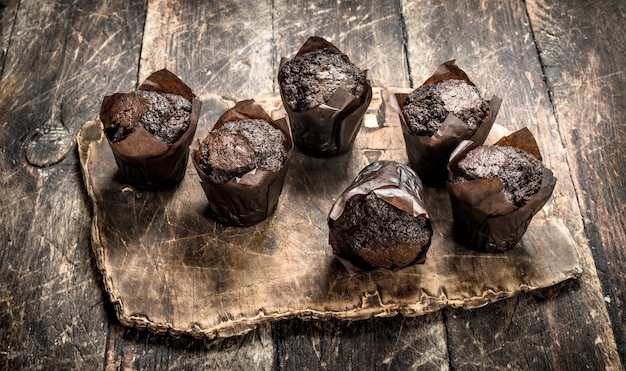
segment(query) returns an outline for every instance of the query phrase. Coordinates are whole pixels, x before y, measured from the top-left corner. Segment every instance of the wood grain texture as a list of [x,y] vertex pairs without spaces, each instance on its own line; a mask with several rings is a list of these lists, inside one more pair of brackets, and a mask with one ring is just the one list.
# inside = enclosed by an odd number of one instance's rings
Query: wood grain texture
[[[92,116],[97,111],[103,94],[119,80],[135,78],[139,48],[126,42],[138,37],[141,27],[129,27],[126,23],[143,17],[142,5],[125,1],[86,5],[76,2],[20,1],[17,17],[7,53],[0,88],[1,185],[2,189],[0,215],[3,247],[0,253],[0,317],[2,322],[0,368],[46,368],[50,369],[97,368],[102,365],[107,327],[102,295],[89,250],[89,210],[84,195],[74,153],[65,146],[33,145],[34,150],[57,158],[56,165],[43,168],[33,166],[26,162],[25,151],[36,136],[44,141],[49,132],[45,128],[58,128],[65,133],[59,140],[72,142],[77,121]],[[114,7],[122,17],[109,20],[107,7]],[[132,74],[124,76],[124,70],[130,67]]]
[[18,0],[8,0],[0,2],[0,78],[2,75],[2,71],[6,54],[8,49],[16,17],[18,4]]
[[270,1],[225,1],[213,2],[149,0],[141,62],[140,81],[156,70],[167,68],[178,76],[194,90],[201,99],[211,94],[242,99],[250,99],[271,92],[274,75],[272,67],[272,10]]
[[301,321],[281,322],[273,325],[273,335],[277,350],[275,369],[280,370],[346,370],[353,369],[359,365],[366,365],[367,369],[428,370],[449,370],[448,351],[445,339],[445,330],[440,312],[417,318],[375,318],[365,321]]
[[[304,6],[300,3],[274,0],[274,76],[277,75],[281,57],[291,58],[309,36],[320,36],[331,42],[350,57],[359,68],[370,69],[374,85],[405,87],[410,86],[405,50],[401,10],[398,1],[387,2],[367,1],[356,2],[348,1],[324,1]],[[277,354],[276,367],[316,365],[320,363],[318,354],[321,343],[306,341],[308,337],[329,341],[334,344],[344,344],[343,326],[323,325],[295,320],[287,320],[279,324],[279,335],[274,337],[284,351]],[[419,337],[421,333],[429,332],[433,338],[421,344],[423,354],[440,354],[439,344],[446,343],[441,331],[441,318],[436,316],[434,320],[414,319],[414,325],[404,329],[403,335],[410,338]],[[347,344],[364,343],[361,353],[376,354],[377,346],[366,333],[376,326],[366,322],[354,326]],[[329,351],[322,362],[327,365],[348,365],[355,355],[346,349],[342,352]],[[372,151],[364,152],[364,156],[374,159],[385,154],[380,148],[388,143],[370,143],[361,148],[371,147]],[[418,364],[427,358],[415,353],[407,352],[407,362]],[[397,317],[386,320],[388,325],[401,329],[402,318]],[[274,92],[278,94],[278,86],[275,81]],[[392,148],[388,154],[395,155]],[[283,341],[281,335],[286,335]]]
[[[550,319],[550,324],[561,328],[570,327],[571,333],[584,332],[595,333],[604,352],[588,354],[599,368],[615,366],[617,361],[609,329],[600,327],[590,319],[599,316],[599,323],[606,323],[606,312],[602,302],[602,293],[598,290],[595,268],[584,234],[567,160],[543,76],[525,7],[522,2],[481,2],[478,6],[473,2],[460,0],[452,2],[402,2],[403,15],[406,22],[409,62],[413,80],[419,85],[438,64],[445,60],[456,59],[457,63],[486,95],[498,94],[504,99],[496,122],[511,130],[515,130],[525,126],[535,135],[545,163],[553,170],[558,180],[552,199],[548,204],[549,212],[562,217],[579,245],[585,268],[581,288],[567,294],[574,312],[570,317],[550,317],[549,312],[557,310],[556,302],[552,301],[541,307],[530,302],[524,310]],[[554,344],[553,357],[558,358],[561,353],[569,355],[569,349],[578,349],[586,356],[584,347],[577,337],[564,337],[561,333],[545,334],[554,338],[547,342]],[[524,343],[519,352],[543,352],[541,338],[535,343]],[[458,366],[480,362],[480,357],[471,353],[462,360],[451,360]],[[450,337],[450,347],[457,347],[462,336]],[[455,318],[448,316],[447,326],[454,326]],[[485,341],[493,340],[492,348],[497,348],[497,340],[486,336]],[[522,334],[528,329],[521,325],[519,330]],[[504,303],[486,310],[496,310]]]
[[[147,2],[147,7],[139,76],[140,82],[154,71],[165,67],[179,76],[204,103],[196,138],[202,139],[219,116],[234,105],[236,98],[253,98],[271,92],[273,82],[271,44],[271,3],[266,1],[234,1],[208,2],[186,1],[176,2],[156,0]],[[253,369],[270,369],[273,362],[273,346],[269,329],[263,326],[243,336],[225,340],[199,340],[144,333],[136,330],[114,329],[109,336],[106,368],[117,369],[124,367],[154,369],[164,368]],[[121,91],[132,90],[132,86],[126,86]]]
[[[571,337],[601,341],[593,327],[577,328],[573,330],[567,325],[563,326],[558,319],[578,316],[576,308],[572,308],[569,297],[572,291],[579,290],[579,281],[571,281],[558,287],[530,295],[520,295],[516,298],[498,303],[492,306],[468,311],[445,311],[448,338],[465,340],[453,342],[449,348],[452,368],[467,369],[496,370],[500,369],[531,370],[545,369],[562,370],[598,369],[597,360],[605,357],[603,347],[593,346],[584,350],[584,357],[580,354],[582,346],[567,348],[554,352],[553,340],[545,334],[545,328],[568,332]],[[607,365],[607,369],[619,369],[619,365],[615,363]],[[585,321],[593,322],[597,316],[592,314]],[[525,351],[520,352],[519,347],[524,347]],[[528,309],[528,308],[538,308],[542,311]]]
[[591,3],[581,1],[565,4],[549,1],[529,1],[528,9],[547,83],[550,90],[560,134],[567,149],[567,161],[572,169],[577,198],[582,212],[585,235],[592,250],[605,296],[605,301],[613,326],[614,333],[622,359],[626,358],[626,291],[626,276],[624,269],[626,262],[626,210],[624,206],[626,202],[626,130],[623,124],[623,118],[626,114],[626,72],[624,68],[626,61],[623,45],[626,38],[626,30],[623,25],[626,15],[626,3],[619,1],[603,1]]
[[195,338],[187,337],[174,338],[168,335],[160,335],[145,331],[141,331],[116,324],[111,327],[108,339],[105,370],[137,369],[142,370],[171,370],[175,369],[206,370],[273,370],[274,358],[274,346],[272,340],[270,326],[261,326],[256,330],[245,335],[215,340],[199,340]]

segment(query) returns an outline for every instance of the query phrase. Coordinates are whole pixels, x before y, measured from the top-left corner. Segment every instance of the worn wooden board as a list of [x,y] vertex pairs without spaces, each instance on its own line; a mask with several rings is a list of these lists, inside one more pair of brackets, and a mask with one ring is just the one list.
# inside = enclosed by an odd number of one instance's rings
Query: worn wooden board
[[334,257],[328,244],[326,217],[334,199],[373,157],[407,163],[398,115],[389,114],[382,128],[362,128],[354,147],[349,154],[332,159],[317,159],[294,153],[278,209],[270,219],[250,228],[225,227],[206,217],[207,204],[193,167],[189,165],[185,179],[175,190],[163,192],[137,191],[116,180],[117,169],[98,120],[85,123],[78,138],[85,183],[94,208],[92,240],[97,263],[103,274],[106,288],[122,323],[163,332],[225,337],[246,332],[262,322],[296,317],[358,319],[399,314],[415,316],[449,307],[475,308],[526,291],[547,287],[582,274],[577,250],[567,229],[560,220],[546,213],[537,214],[520,247],[510,253],[496,255],[475,253],[453,242],[450,205],[446,190],[427,188],[424,195],[434,226],[434,237],[426,263],[399,270],[376,270],[351,276]]
[[[136,75],[144,14],[143,1],[21,1],[0,1],[1,23],[0,38],[5,52],[0,91],[0,203],[0,327],[0,369],[95,369],[102,367],[108,329],[108,316],[99,273],[94,266],[89,246],[91,219],[75,148],[75,136],[81,126],[98,108],[104,92],[133,84]],[[108,18],[111,9],[115,9],[115,17]]]
[[366,368],[376,370],[449,370],[448,350],[445,342],[447,330],[444,324],[442,312],[440,311],[417,317],[372,318],[366,321],[281,321],[271,327],[276,344],[277,355],[274,370],[352,370],[357,365],[366,365]]
[[1,71],[2,71],[6,54],[14,25],[18,6],[18,0],[7,0],[0,3],[0,76],[2,75]]
[[162,68],[167,68],[179,76],[204,100],[204,93],[217,92],[223,96],[250,98],[272,92],[272,85],[274,76],[272,66],[272,29],[271,24],[272,14],[271,3],[267,1],[222,1],[213,3],[200,3],[192,1],[149,0],[148,4],[141,57],[139,81],[143,81],[151,73]]
[[618,0],[608,0],[597,3],[578,1],[573,4],[538,0],[527,2],[529,16],[532,23],[541,61],[555,108],[555,117],[559,127],[559,134],[567,150],[567,161],[572,170],[572,176],[580,206],[585,235],[591,249],[604,294],[601,304],[607,308],[622,363],[626,358],[626,249],[626,176],[626,132],[623,119],[626,114],[626,72],[624,68],[626,57],[624,51],[626,3]]
[[[449,363],[447,356],[447,338],[442,316],[417,316],[409,320],[405,317],[384,318],[378,321],[311,321],[289,320],[277,322],[272,325],[272,335],[276,350],[275,368],[281,370],[303,370],[356,368],[360,364],[367,368],[379,369],[392,368],[396,365],[422,365],[436,364],[438,369]],[[407,87],[411,85],[405,50],[406,42],[403,19],[399,2],[370,0],[350,1],[325,0],[304,4],[296,1],[274,0],[272,18],[273,70],[276,77],[281,58],[293,56],[298,48],[313,34],[327,39],[348,55],[356,65],[370,72],[375,86],[390,86]],[[278,84],[275,80],[273,93],[279,94]],[[372,151],[369,155],[376,156],[378,152]],[[394,329],[388,332],[380,329]]]
[[[583,367],[594,369],[613,368],[618,362],[611,333],[592,255],[582,221],[579,201],[595,199],[575,190],[572,172],[575,163],[570,156],[580,153],[579,145],[571,146],[563,139],[575,132],[567,127],[561,128],[555,112],[570,112],[574,123],[588,129],[583,139],[596,136],[600,126],[588,126],[588,120],[580,120],[581,111],[594,115],[602,97],[593,98],[574,84],[571,89],[579,94],[580,101],[565,99],[557,102],[552,100],[550,88],[545,82],[552,65],[565,71],[576,70],[585,82],[590,66],[579,67],[574,60],[588,54],[586,50],[577,48],[575,43],[584,43],[584,39],[574,38],[576,42],[566,43],[549,35],[542,39],[534,39],[552,27],[544,23],[535,25],[532,21],[536,6],[529,2],[477,2],[465,0],[423,2],[402,1],[408,44],[408,59],[414,82],[420,83],[440,61],[455,58],[458,65],[465,69],[482,92],[502,95],[503,103],[496,122],[512,131],[527,126],[535,135],[545,162],[554,172],[558,179],[553,196],[545,207],[563,220],[579,247],[584,268],[580,286],[569,291],[564,303],[556,300],[537,302],[529,300],[503,302],[480,311],[482,317],[461,315],[451,310],[445,325],[455,333],[447,339],[449,349],[472,349],[466,352],[450,352],[453,367],[464,368],[491,362],[493,368],[518,367],[524,369],[543,369],[558,364],[567,369]],[[559,4],[544,5],[546,9],[553,9],[554,15],[548,23],[570,22],[574,25],[586,24],[594,30],[603,17],[587,17],[584,11],[570,11],[578,8],[564,2],[550,2]],[[573,57],[540,63],[539,52],[557,50],[561,48],[568,50]],[[560,330],[546,332],[538,338],[536,330],[524,323],[528,317]],[[611,13],[613,8],[608,0],[605,5],[593,4],[598,8]],[[556,80],[568,86],[571,79],[566,74]],[[466,339],[475,339],[475,348],[466,348]],[[587,337],[595,339],[592,347],[582,345]],[[614,179],[614,175],[609,171],[601,173],[608,179]],[[505,325],[509,330],[494,336]],[[588,146],[590,151],[596,151],[600,146]],[[545,353],[548,347],[550,357],[537,356]],[[552,42],[545,44],[535,43],[546,39]],[[507,313],[510,317],[502,318],[500,313]],[[521,360],[520,354],[529,354]],[[603,225],[615,225],[608,221]],[[569,23],[562,28],[570,29]],[[483,317],[492,317],[487,322]]]

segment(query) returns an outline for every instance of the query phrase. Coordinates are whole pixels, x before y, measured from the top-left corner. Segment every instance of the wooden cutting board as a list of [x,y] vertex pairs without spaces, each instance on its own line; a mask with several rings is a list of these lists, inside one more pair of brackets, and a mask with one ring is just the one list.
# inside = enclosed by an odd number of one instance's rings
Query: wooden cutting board
[[[93,206],[92,248],[107,291],[121,322],[126,325],[174,334],[214,337],[227,337],[247,332],[260,323],[296,317],[306,319],[335,318],[353,320],[395,315],[416,316],[448,307],[474,308],[527,291],[545,288],[581,275],[582,271],[576,246],[563,222],[551,214],[549,205],[536,215],[520,245],[505,254],[488,254],[473,252],[453,241],[450,202],[446,189],[425,188],[424,196],[433,225],[434,234],[425,264],[394,270],[379,269],[351,275],[333,255],[328,240],[327,215],[335,199],[365,165],[379,158],[407,163],[400,123],[394,111],[385,112],[383,103],[389,94],[400,89],[375,90],[375,98],[353,148],[347,155],[329,159],[310,158],[294,150],[277,211],[267,220],[249,228],[226,227],[206,217],[207,201],[193,165],[189,162],[185,178],[177,188],[169,191],[152,192],[136,190],[119,181],[115,162],[98,120],[85,123],[77,138],[85,185]],[[204,116],[217,117],[224,111],[224,101],[204,98],[203,107]],[[275,117],[282,117],[280,98],[272,97],[258,101]],[[196,136],[201,140],[214,123],[201,119]]]

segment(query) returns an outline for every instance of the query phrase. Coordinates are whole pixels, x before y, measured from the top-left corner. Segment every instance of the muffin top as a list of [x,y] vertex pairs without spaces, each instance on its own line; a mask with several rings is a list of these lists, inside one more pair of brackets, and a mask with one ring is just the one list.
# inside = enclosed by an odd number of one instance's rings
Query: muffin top
[[545,167],[538,159],[519,148],[508,146],[482,145],[470,150],[458,164],[458,171],[454,174],[453,181],[457,183],[478,179],[489,179],[496,178],[501,180],[504,185],[504,192],[506,200],[519,207],[523,206],[540,189],[543,178]]
[[482,122],[488,117],[490,109],[489,104],[481,98],[477,88],[463,80],[449,79],[436,84],[423,85],[407,95],[402,110],[413,134],[423,136],[433,136],[439,129],[449,113],[454,115],[467,124],[472,133],[476,131]]
[[139,90],[128,94],[120,94],[111,107],[111,117],[109,125],[105,130],[106,134],[111,142],[118,142],[123,140],[134,131],[136,127],[141,126],[157,138],[166,144],[171,145],[181,138],[190,125],[192,105],[187,99],[175,94],[152,91]]
[[287,152],[284,144],[286,140],[284,133],[267,122],[260,119],[246,119],[226,122],[223,126],[210,132],[202,142],[196,156],[198,165],[214,184],[223,184],[229,181],[234,177],[239,177],[256,168],[269,171],[277,171],[281,169],[287,159]]
[[372,191],[366,195],[356,195],[349,199],[342,214],[335,222],[333,226],[338,239],[340,239],[357,251],[366,248],[382,246],[396,242],[414,242],[424,245],[428,241],[430,234],[426,226],[426,218],[422,216],[416,217],[403,211],[380,199]]
[[353,64],[346,55],[334,49],[328,48],[324,48],[298,55],[283,65],[280,72],[280,87],[287,105],[294,111],[305,111],[327,102],[340,87],[348,91],[356,97],[362,99],[366,92],[366,78],[365,73]]

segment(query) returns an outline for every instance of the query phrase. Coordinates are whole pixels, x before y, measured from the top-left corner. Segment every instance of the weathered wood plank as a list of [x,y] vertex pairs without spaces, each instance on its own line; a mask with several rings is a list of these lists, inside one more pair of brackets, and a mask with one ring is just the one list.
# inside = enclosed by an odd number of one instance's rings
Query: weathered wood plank
[[[571,281],[567,283],[536,294],[520,295],[516,298],[475,310],[467,311],[446,311],[446,329],[450,338],[461,339],[450,343],[449,350],[453,368],[465,369],[496,370],[501,369],[528,370],[551,369],[561,370],[594,369],[619,369],[617,362],[607,363],[606,368],[598,364],[597,360],[606,358],[605,348],[594,343],[602,341],[593,325],[572,329],[570,323],[562,324],[563,318],[572,318],[580,316],[576,307],[572,307],[569,296],[573,291],[580,290],[579,281]],[[579,338],[580,346],[555,350],[554,340],[553,336],[547,336],[546,332],[557,334],[561,332],[566,333],[568,337]],[[583,320],[592,323],[596,321],[597,314],[591,313]],[[580,354],[582,346],[586,346],[584,354]]]
[[[278,351],[275,365],[280,369],[344,369],[357,364],[384,368],[389,367],[422,366],[433,369],[446,368],[448,364],[445,335],[440,315],[408,319],[401,317],[344,323],[289,320],[275,324],[273,335]],[[328,40],[349,56],[357,66],[370,70],[375,85],[382,86],[409,87],[409,82],[399,2],[359,1],[327,1],[305,4],[280,0],[274,2],[274,29],[275,55],[274,76],[278,71],[281,57],[291,58],[308,37],[316,35]],[[397,342],[402,344],[398,348],[394,347]],[[279,91],[275,82],[275,93]]]
[[[510,329],[528,341],[511,344],[506,356],[494,360],[494,368],[503,367],[520,354],[543,354],[548,346],[550,358],[538,357],[539,364],[549,368],[557,360],[572,354],[599,368],[615,366],[616,362],[610,330],[604,326],[606,317],[591,255],[585,240],[571,175],[550,102],[523,2],[484,2],[477,4],[471,1],[458,0],[451,2],[402,2],[403,16],[406,22],[409,62],[413,82],[417,86],[444,60],[455,59],[486,96],[497,94],[504,98],[497,122],[511,131],[526,126],[535,134],[545,163],[554,171],[558,181],[552,200],[545,209],[547,213],[562,217],[579,245],[585,268],[580,288],[568,291],[560,301],[549,300],[541,304],[523,298],[524,306],[511,313]],[[449,315],[446,321],[447,327],[459,329],[449,339],[449,349],[460,348],[467,337],[476,336],[474,332],[482,330],[480,324],[490,317],[496,324],[500,314],[511,303],[500,303],[481,310],[481,316]],[[453,366],[463,368],[481,364],[481,352],[451,353]],[[535,336],[531,327],[514,318],[534,317],[560,330]],[[483,349],[497,349],[499,342],[486,331],[479,341]],[[592,334],[598,344],[572,334]],[[602,347],[602,352],[591,352],[590,347]],[[570,306],[570,311],[564,311],[559,306]],[[563,313],[560,317],[551,316],[556,312]],[[460,317],[466,322],[458,323]]]
[[[263,97],[271,94],[273,81],[271,1],[229,1],[211,2],[151,0],[148,4],[139,75],[140,82],[152,72],[165,67],[180,77],[204,103],[196,138],[202,139],[216,120],[237,98],[242,99]],[[126,367],[144,369],[175,368],[194,369],[271,369],[275,358],[270,326],[262,326],[243,336],[220,340],[199,340],[186,337],[176,338],[115,326],[109,335],[106,368],[116,369]]]
[[624,269],[626,262],[626,209],[626,177],[626,131],[622,120],[626,113],[626,57],[623,46],[626,42],[626,29],[623,24],[626,17],[626,2],[615,0],[608,0],[590,3],[585,1],[559,2],[538,0],[527,2],[528,10],[548,86],[550,90],[560,134],[567,150],[566,158],[572,170],[572,175],[583,218],[585,234],[593,253],[614,333],[622,360],[626,360],[626,273]]
[[405,370],[412,369],[435,370],[448,370],[448,357],[445,339],[446,335],[440,312],[420,317],[373,318],[366,321],[294,321],[274,324],[273,328],[274,336],[277,346],[277,355],[275,368],[279,370],[346,370],[359,368],[370,369],[392,369]]
[[274,355],[269,325],[264,325],[256,331],[240,336],[216,340],[201,340],[189,337],[183,337],[175,339],[168,335],[160,335],[145,331],[141,331],[116,324],[111,327],[108,342],[105,370],[133,369],[142,370],[167,370],[178,369],[201,370],[272,370]]
[[16,17],[18,4],[18,0],[8,0],[0,2],[0,78],[2,75],[2,71],[7,50],[8,49]]
[[271,94],[273,81],[272,54],[271,1],[225,1],[205,3],[190,0],[182,1],[150,0],[148,6],[140,73],[140,82],[151,73],[165,67],[181,77],[201,98],[211,94],[241,99],[247,99]]
[[[89,251],[89,210],[83,193],[81,177],[71,145],[78,125],[97,114],[103,94],[122,80],[131,81],[135,78],[139,57],[139,43],[143,22],[143,2],[115,1],[87,4],[80,2],[20,1],[19,10],[7,53],[0,88],[0,183],[3,191],[0,197],[0,231],[4,244],[0,252],[0,328],[0,368],[92,369],[101,367],[106,344],[107,325],[102,293]],[[37,155],[35,163],[27,163],[24,150]],[[114,8],[116,17],[110,17]]]

